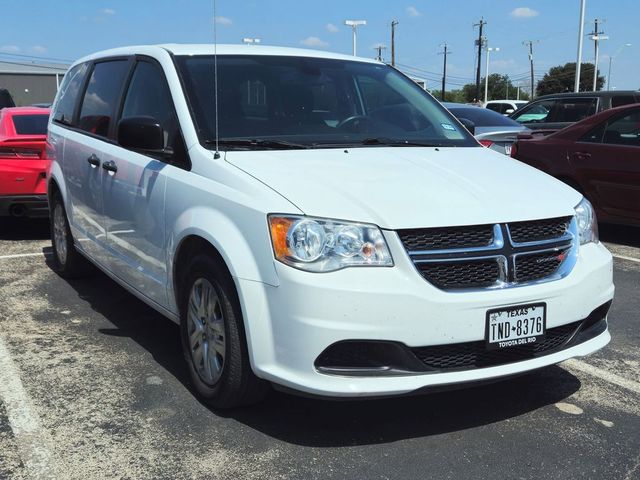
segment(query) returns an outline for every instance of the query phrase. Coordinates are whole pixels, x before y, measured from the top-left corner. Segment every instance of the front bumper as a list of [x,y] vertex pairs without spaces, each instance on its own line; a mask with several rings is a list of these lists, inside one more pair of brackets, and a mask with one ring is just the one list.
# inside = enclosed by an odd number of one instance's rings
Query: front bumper
[[34,217],[43,218],[49,216],[47,197],[46,195],[12,195],[10,196],[0,196],[0,216],[29,217]]
[[557,281],[507,289],[469,292],[446,292],[433,287],[418,274],[400,242],[391,240],[389,244],[395,263],[393,268],[352,268],[326,274],[306,273],[275,262],[281,285],[275,287],[257,282],[236,279],[244,314],[252,366],[258,376],[290,389],[314,395],[337,397],[362,397],[406,394],[423,388],[494,379],[520,373],[557,363],[572,357],[587,355],[605,346],[611,338],[606,327],[599,334],[578,344],[567,344],[564,349],[533,358],[497,366],[445,372],[413,372],[402,375],[341,375],[322,373],[314,364],[325,348],[338,342],[356,340],[395,342],[413,348],[481,341],[484,337],[486,311],[492,308],[545,301],[547,305],[547,329],[557,327],[585,319],[597,308],[613,299],[612,260],[610,253],[600,243],[581,246],[576,264],[569,276]]

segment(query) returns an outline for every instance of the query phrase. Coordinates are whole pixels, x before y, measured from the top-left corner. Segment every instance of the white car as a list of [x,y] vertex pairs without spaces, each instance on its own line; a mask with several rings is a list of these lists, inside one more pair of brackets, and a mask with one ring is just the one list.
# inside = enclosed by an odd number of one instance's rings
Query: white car
[[248,46],[214,46],[166,45],[114,49],[89,56],[72,65],[56,98],[49,127],[48,148],[53,159],[48,181],[54,261],[61,276],[82,275],[88,260],[153,308],[180,324],[183,348],[193,383],[203,399],[219,409],[260,401],[269,386],[326,397],[369,397],[405,394],[435,387],[494,379],[524,372],[594,352],[610,342],[606,317],[614,292],[611,255],[598,240],[596,219],[589,203],[576,191],[539,171],[484,148],[435,99],[395,69],[371,60],[309,50]]
[[485,103],[484,108],[492,110],[503,115],[507,116],[511,114],[528,103],[528,101],[518,100],[492,100]]

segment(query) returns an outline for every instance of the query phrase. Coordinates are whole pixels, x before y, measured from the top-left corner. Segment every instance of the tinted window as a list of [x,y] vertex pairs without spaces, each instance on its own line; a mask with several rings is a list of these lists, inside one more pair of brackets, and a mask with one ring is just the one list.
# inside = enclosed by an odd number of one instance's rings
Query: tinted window
[[68,125],[72,124],[75,106],[89,65],[85,63],[76,66],[66,73],[57,96],[56,101],[53,107],[53,119],[58,122]]
[[78,123],[78,127],[88,132],[104,137],[108,136],[114,112],[128,67],[128,62],[124,60],[97,63],[91,75],[84,97]]
[[629,95],[625,96],[613,96],[611,99],[612,108],[629,104],[637,103],[639,101],[632,95]]
[[487,104],[485,108],[499,113],[503,113],[504,107],[503,109],[503,104],[494,103],[492,104]]
[[636,110],[636,111],[615,119],[609,122],[604,132],[603,143],[620,145],[635,146],[640,146],[640,110]]
[[[219,134],[221,140],[255,140],[284,141],[316,147],[339,145],[362,145],[363,140],[372,138],[424,144],[477,146],[464,129],[460,129],[445,110],[416,84],[395,70],[385,65],[353,61],[283,56],[225,55],[218,57],[218,76]],[[177,63],[186,88],[185,92],[194,114],[194,120],[202,143],[210,146],[216,135],[213,80],[213,56],[178,56]],[[252,148],[265,148],[253,142]],[[224,148],[235,148],[229,141]],[[250,148],[245,145],[237,148]]]
[[548,121],[557,122],[576,122],[595,114],[597,109],[597,98],[565,98],[557,101],[556,107],[554,111],[550,116]]
[[511,118],[520,123],[540,123],[545,122],[556,102],[555,100],[543,100],[543,101],[531,103],[517,110],[511,117]]
[[448,109],[458,118],[465,118],[472,121],[477,127],[492,126],[520,127],[519,123],[494,111],[477,107],[469,107],[455,108],[453,107]]
[[47,126],[49,115],[43,115],[14,115],[12,118],[16,133],[22,135],[45,135],[47,132]]
[[[165,149],[173,151],[173,158],[179,161],[185,161],[186,152],[179,128],[170,93],[161,68],[155,64],[147,62],[138,62],[136,66],[126,95],[121,118],[136,117],[151,117],[158,121],[164,130]],[[162,159],[168,159],[164,155]]]
[[0,89],[0,108],[10,107],[14,107],[15,105],[13,99],[7,89]]

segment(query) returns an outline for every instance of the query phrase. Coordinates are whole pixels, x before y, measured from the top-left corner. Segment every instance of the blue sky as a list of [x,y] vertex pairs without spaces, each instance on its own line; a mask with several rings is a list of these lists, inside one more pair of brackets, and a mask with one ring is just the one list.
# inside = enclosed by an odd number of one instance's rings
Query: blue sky
[[[243,37],[259,37],[264,44],[316,48],[345,53],[351,53],[351,30],[342,24],[346,18],[366,19],[368,24],[358,30],[358,55],[375,57],[373,47],[380,43],[390,45],[390,23],[393,18],[399,21],[396,33],[396,63],[404,69],[427,80],[429,88],[439,88],[442,65],[439,45],[447,41],[452,52],[448,64],[448,89],[473,81],[477,30],[471,26],[483,16],[486,21],[485,32],[490,46],[499,47],[501,51],[491,54],[490,72],[507,74],[516,82],[526,83],[529,71],[528,52],[522,41],[534,40],[535,73],[538,78],[552,66],[576,60],[579,0],[451,0],[445,1],[399,0],[325,0],[317,2],[286,0],[218,0],[218,39],[220,43],[240,43]],[[159,43],[211,43],[213,38],[213,15],[212,0],[59,0],[2,0],[3,25],[0,31],[0,58],[18,59],[17,54],[72,60],[95,51],[122,45]],[[640,89],[640,30],[637,25],[637,0],[587,0],[585,33],[591,32],[594,18],[607,19],[602,28],[610,39],[601,43],[599,68],[602,74],[607,75],[610,55],[620,52],[613,62],[611,85],[618,89]],[[594,61],[593,42],[586,39],[582,61]],[[385,60],[390,58],[390,48],[384,52]],[[627,42],[633,45],[620,50]]]

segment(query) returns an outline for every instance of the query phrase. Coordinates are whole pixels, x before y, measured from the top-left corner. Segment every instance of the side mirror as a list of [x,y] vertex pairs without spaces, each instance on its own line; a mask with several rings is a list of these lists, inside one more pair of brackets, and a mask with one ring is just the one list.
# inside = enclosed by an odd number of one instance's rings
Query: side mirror
[[511,109],[506,109],[505,112],[506,115],[508,115],[512,114],[515,110],[510,108]]
[[468,119],[464,118],[459,118],[460,123],[468,130],[471,135],[475,135],[475,123],[472,121]]
[[159,122],[152,117],[144,116],[138,117],[130,117],[122,119],[118,124],[117,141],[122,147],[135,150],[152,153],[164,153],[164,132]]

